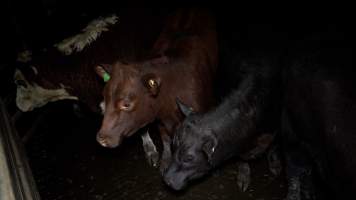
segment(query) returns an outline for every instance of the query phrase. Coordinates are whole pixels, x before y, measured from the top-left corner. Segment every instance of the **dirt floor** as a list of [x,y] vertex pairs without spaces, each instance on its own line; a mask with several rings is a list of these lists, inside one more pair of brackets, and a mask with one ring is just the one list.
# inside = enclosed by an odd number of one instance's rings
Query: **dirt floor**
[[282,175],[275,177],[268,171],[266,157],[250,163],[252,174],[252,184],[246,192],[242,192],[238,189],[236,181],[237,171],[237,161],[231,161],[215,171],[209,176],[191,185],[184,192],[174,192],[165,185],[160,176],[159,170],[150,166],[145,159],[140,137],[138,135],[125,141],[118,149],[107,149],[100,146],[95,139],[96,132],[100,124],[100,118],[84,115],[79,117],[74,115],[69,104],[54,103],[37,112],[23,116],[18,125],[20,133],[25,124],[24,120],[31,123],[37,116],[42,116],[42,121],[26,145],[30,164],[42,199],[47,200],[80,200],[145,199],[168,199],[195,199],[199,200],[232,199],[246,200],[251,199],[266,200],[283,199],[285,192],[285,185]]

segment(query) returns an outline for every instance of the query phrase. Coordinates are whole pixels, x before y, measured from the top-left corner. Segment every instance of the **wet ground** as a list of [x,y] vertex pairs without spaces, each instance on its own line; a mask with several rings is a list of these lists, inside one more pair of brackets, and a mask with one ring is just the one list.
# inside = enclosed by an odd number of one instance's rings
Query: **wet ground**
[[107,149],[100,146],[95,139],[95,135],[100,123],[100,118],[87,115],[78,116],[74,115],[69,104],[63,103],[54,103],[37,112],[25,114],[18,123],[19,132],[23,131],[26,124],[31,124],[37,117],[42,116],[42,121],[26,145],[29,160],[42,200],[79,200],[146,199],[168,199],[200,199],[204,200],[225,199],[234,199],[245,200],[249,199],[268,200],[284,199],[285,191],[285,184],[282,175],[275,177],[268,171],[267,164],[265,157],[250,163],[252,174],[252,184],[246,192],[242,192],[238,189],[236,181],[237,171],[237,160],[230,161],[207,177],[197,182],[182,192],[175,192],[171,190],[163,183],[158,169],[149,166],[145,159],[140,137],[137,136],[126,140],[118,149]]

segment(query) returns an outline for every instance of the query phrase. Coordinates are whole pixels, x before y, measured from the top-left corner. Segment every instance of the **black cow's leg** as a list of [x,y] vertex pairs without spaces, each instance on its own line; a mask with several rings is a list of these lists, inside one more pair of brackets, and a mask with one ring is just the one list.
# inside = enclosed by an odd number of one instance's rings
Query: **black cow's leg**
[[309,187],[303,187],[307,185],[311,186],[310,185],[312,184],[312,180],[311,173],[312,168],[304,153],[294,152],[287,152],[286,155],[286,167],[287,173],[288,189],[287,200],[300,200],[303,193],[307,199],[313,199],[313,195],[310,195],[314,192],[310,190],[308,190],[313,188]]
[[[274,135],[272,134],[261,134],[257,139],[257,146],[248,152],[242,155],[240,155],[242,158],[246,160],[255,159],[265,153],[269,146],[270,146],[274,139]],[[239,162],[238,165],[238,169],[237,182],[238,186],[242,191],[246,191],[250,184],[251,178],[251,171],[248,163],[246,162]],[[278,156],[271,153],[270,160],[270,164],[274,166],[273,167],[274,171],[278,172],[280,166],[280,162],[279,161]]]
[[244,192],[247,190],[250,184],[251,180],[251,173],[250,168],[248,162],[238,162],[238,169],[237,180],[237,184],[240,190]]
[[[287,195],[286,200],[301,200],[302,190],[307,189],[303,187],[304,183],[311,183],[312,181],[311,173],[312,169],[311,161],[308,152],[302,145],[298,138],[298,134],[294,132],[289,117],[286,113],[286,111],[283,112],[282,120],[283,140],[285,160],[286,162],[286,171],[288,186],[288,191]],[[305,195],[307,191],[304,191]]]
[[145,156],[149,164],[153,166],[153,167],[157,167],[158,166],[159,158],[159,154],[156,149],[156,147],[151,138],[149,134],[149,133],[148,129],[146,132],[141,135],[143,146],[143,148],[145,152]]
[[311,168],[310,171],[304,176],[302,178],[301,192],[303,199],[310,200],[315,200],[316,198],[316,191],[315,191],[313,179],[311,173]]
[[287,177],[288,191],[287,195],[286,200],[301,200],[301,180],[300,176],[302,173],[302,169],[294,164],[292,160],[294,159],[287,155],[286,156],[287,167],[286,165]]
[[172,142],[170,137],[167,133],[166,129],[164,127],[160,127],[160,132],[161,138],[163,145],[163,151],[161,156],[160,169],[162,176],[168,167],[171,161],[172,156],[171,147],[171,142]]
[[282,169],[282,166],[280,156],[278,152],[278,149],[276,145],[273,145],[269,150],[267,154],[267,158],[270,172],[275,176],[277,176],[281,173]]

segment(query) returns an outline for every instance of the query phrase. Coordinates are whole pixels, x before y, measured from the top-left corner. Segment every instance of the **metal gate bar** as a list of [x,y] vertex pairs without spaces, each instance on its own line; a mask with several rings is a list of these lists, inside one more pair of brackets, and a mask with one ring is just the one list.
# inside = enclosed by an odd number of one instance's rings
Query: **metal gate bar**
[[5,106],[2,100],[0,98],[0,200],[40,200],[40,196],[37,189],[32,173],[28,164],[26,156],[22,142],[13,126],[11,122]]

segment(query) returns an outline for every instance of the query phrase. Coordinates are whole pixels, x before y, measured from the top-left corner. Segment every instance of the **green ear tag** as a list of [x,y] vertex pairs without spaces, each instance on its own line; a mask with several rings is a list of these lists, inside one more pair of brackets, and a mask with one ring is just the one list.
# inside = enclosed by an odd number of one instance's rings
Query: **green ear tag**
[[104,82],[108,82],[110,79],[110,75],[108,73],[104,73],[103,76],[103,78]]

